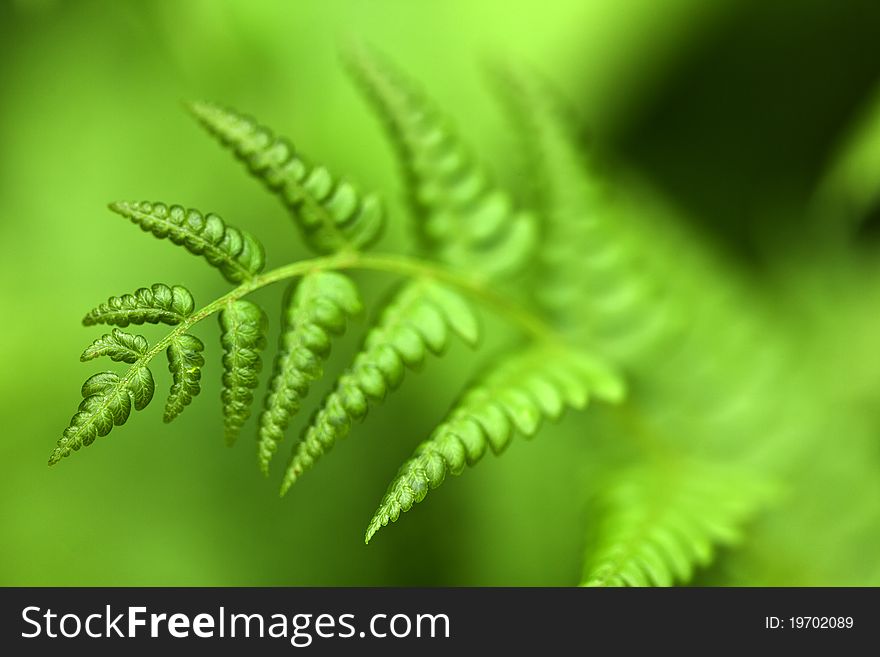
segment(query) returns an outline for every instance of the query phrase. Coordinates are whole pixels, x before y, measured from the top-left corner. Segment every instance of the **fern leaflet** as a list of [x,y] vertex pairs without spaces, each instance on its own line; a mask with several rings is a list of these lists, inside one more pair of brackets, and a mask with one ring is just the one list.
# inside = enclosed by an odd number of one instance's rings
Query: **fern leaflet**
[[517,430],[528,438],[534,436],[539,429],[543,418],[558,419],[566,406],[582,410],[591,395],[608,402],[620,402],[624,395],[624,383],[609,367],[578,351],[538,345],[530,347],[506,357],[465,394],[444,423],[437,427],[430,438],[418,447],[413,457],[401,467],[369,524],[365,537],[367,544],[377,531],[423,500],[430,490],[442,484],[447,474],[459,475],[466,465],[475,465],[490,447],[496,455],[505,450]]
[[365,249],[381,236],[385,219],[385,210],[379,197],[374,194],[364,195],[349,182],[335,179],[326,167],[309,165],[296,151],[287,139],[274,136],[270,130],[247,117],[212,103],[198,102],[190,104],[190,109],[203,126],[231,150],[266,187],[280,198],[296,221],[306,241],[312,249],[320,253],[331,253],[347,249]]
[[668,586],[676,582],[686,583],[692,576],[695,565],[706,566],[712,561],[714,544],[729,545],[739,540],[739,528],[770,500],[773,491],[765,482],[734,468],[702,462],[664,462],[638,466],[619,474],[600,497],[604,515],[597,529],[597,545],[592,548],[586,561],[582,586]]
[[145,202],[116,202],[109,205],[111,210],[135,223],[158,238],[167,238],[196,255],[202,255],[212,266],[216,267],[229,282],[238,283],[251,278],[262,270],[265,264],[265,253],[262,244],[248,233],[228,225],[218,215],[211,213],[205,215],[194,209],[185,209],[179,205],[168,206],[158,202]]
[[365,345],[352,364],[339,378],[333,391],[326,397],[291,456],[281,488],[282,495],[339,439],[347,435],[353,420],[362,420],[367,413],[370,401],[377,403],[384,399],[387,392],[395,390],[401,384],[406,368],[417,368],[422,364],[428,352],[439,354],[449,345],[451,330],[471,345],[475,344],[479,336],[478,322],[466,302],[457,294],[436,282],[421,278],[404,286],[385,309],[378,323],[366,336]]
[[126,377],[120,377],[114,372],[102,372],[92,376],[83,384],[81,392],[83,399],[49,459],[49,465],[53,465],[72,452],[89,445],[99,436],[105,436],[116,426],[123,425],[128,419],[133,405],[136,410],[141,410],[147,406],[152,399],[155,387],[152,375],[149,369],[145,367],[132,368]]
[[231,445],[235,442],[241,427],[250,415],[254,389],[259,385],[258,376],[262,366],[260,352],[265,348],[268,319],[262,309],[252,302],[240,300],[226,305],[219,315],[219,321],[221,328],[221,343],[224,351],[223,360],[224,371],[222,379],[223,385],[221,396],[223,402],[224,424],[224,433],[227,444]]
[[466,266],[489,275],[507,273],[522,266],[533,251],[537,239],[534,215],[517,208],[508,193],[496,186],[487,172],[474,158],[452,128],[451,123],[421,92],[414,84],[388,62],[366,48],[361,48],[349,58],[351,70],[382,120],[398,148],[399,156],[407,177],[410,203],[419,222],[417,228],[423,243],[443,260],[454,265]]
[[664,226],[663,240],[658,236],[657,217],[643,217],[645,204],[639,204],[638,213],[627,213],[614,198],[608,181],[598,176],[590,159],[579,145],[581,140],[575,114],[539,80],[507,71],[501,81],[531,166],[531,175],[537,182],[542,237],[537,255],[540,273],[535,291],[536,300],[561,329],[600,345],[616,357],[627,358],[653,346],[668,327],[672,318],[671,305],[666,297],[674,269],[668,262],[678,263],[688,251],[679,252],[655,270],[661,246],[665,246],[669,226]]
[[194,310],[194,299],[186,288],[179,286],[170,287],[164,284],[157,283],[148,288],[140,288],[133,294],[111,297],[104,303],[89,312],[82,320],[84,325],[107,324],[125,327],[131,324],[141,324],[146,323],[175,325],[186,319]]
[[96,340],[88,347],[84,351],[79,360],[85,362],[103,356],[108,356],[114,361],[118,362],[122,361],[131,364],[135,363],[149,348],[148,342],[143,336],[130,334],[114,328],[111,334],[106,334]]
[[201,340],[189,334],[181,334],[174,338],[166,351],[169,368],[173,381],[166,404],[163,419],[166,423],[170,422],[182,412],[200,392],[201,369],[206,362],[203,355],[204,345]]
[[274,371],[259,423],[258,459],[261,470],[267,475],[270,462],[283,438],[290,419],[298,411],[301,400],[307,395],[311,383],[322,376],[322,363],[330,353],[331,334],[338,335],[344,332],[347,318],[361,311],[362,305],[357,289],[348,277],[335,272],[317,272],[305,276],[300,282],[291,284],[285,299],[278,353],[275,360]]

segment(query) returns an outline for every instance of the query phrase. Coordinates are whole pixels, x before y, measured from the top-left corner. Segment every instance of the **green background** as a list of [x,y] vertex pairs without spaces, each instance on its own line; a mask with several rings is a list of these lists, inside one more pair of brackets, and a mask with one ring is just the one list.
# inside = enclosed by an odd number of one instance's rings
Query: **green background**
[[[107,297],[157,282],[186,284],[202,305],[227,290],[219,276],[197,259],[143,234],[104,208],[111,199],[155,199],[210,210],[255,233],[267,246],[270,268],[307,255],[283,210],[192,122],[180,101],[209,98],[249,112],[293,139],[303,152],[371,188],[383,189],[392,206],[392,226],[381,247],[388,251],[408,244],[399,177],[380,129],[338,65],[338,45],[354,35],[378,45],[425,85],[488,158],[502,159],[514,142],[485,83],[484,64],[494,59],[524,62],[548,75],[583,110],[595,140],[653,178],[742,258],[755,262],[792,227],[827,158],[874,88],[878,70],[877,12],[868,2],[749,2],[729,0],[383,1],[268,2],[263,1],[3,2],[0,36],[0,285],[4,317],[0,325],[2,436],[0,452],[0,585],[563,585],[579,581],[591,444],[582,421],[575,417],[447,484],[420,508],[364,547],[362,531],[396,468],[435,425],[472,367],[473,357],[461,347],[414,376],[282,500],[256,469],[250,426],[234,449],[223,446],[219,398],[219,345],[213,320],[195,330],[208,346],[202,396],[172,425],[162,424],[157,402],[92,447],[50,469],[45,460],[77,404],[80,383],[97,368],[79,363],[76,356],[100,331],[79,326],[81,315]],[[369,300],[381,297],[389,279],[362,275]],[[255,295],[277,318],[279,287]],[[337,370],[357,344],[351,335],[332,360]],[[816,581],[800,571],[786,574],[779,584]],[[160,391],[169,386],[164,364],[153,365]],[[876,553],[877,541],[859,547]],[[144,328],[149,339],[162,329]]]

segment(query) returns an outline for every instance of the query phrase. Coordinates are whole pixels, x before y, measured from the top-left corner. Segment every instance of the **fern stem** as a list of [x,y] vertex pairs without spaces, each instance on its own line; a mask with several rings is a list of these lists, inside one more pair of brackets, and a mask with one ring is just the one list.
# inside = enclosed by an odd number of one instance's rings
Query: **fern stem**
[[261,287],[270,283],[302,275],[301,265],[313,263],[310,269],[357,269],[379,271],[404,275],[410,277],[422,277],[434,279],[446,283],[483,302],[518,325],[527,333],[540,340],[551,342],[558,340],[555,331],[538,317],[495,291],[481,279],[461,274],[449,268],[415,258],[390,254],[371,254],[355,252],[348,252],[325,258],[321,258],[295,263],[275,269],[253,279]]
[[359,269],[399,274],[404,276],[433,278],[455,287],[467,294],[481,300],[522,328],[527,333],[537,340],[549,343],[560,341],[553,329],[533,314],[487,286],[483,281],[419,259],[391,254],[366,254],[355,251],[345,251],[333,255],[303,260],[285,265],[247,280],[237,287],[193,313],[177,325],[138,359],[122,377],[123,383],[127,383],[139,368],[146,365],[180,335],[188,332],[191,327],[235,301],[263,287],[313,272],[330,270]]

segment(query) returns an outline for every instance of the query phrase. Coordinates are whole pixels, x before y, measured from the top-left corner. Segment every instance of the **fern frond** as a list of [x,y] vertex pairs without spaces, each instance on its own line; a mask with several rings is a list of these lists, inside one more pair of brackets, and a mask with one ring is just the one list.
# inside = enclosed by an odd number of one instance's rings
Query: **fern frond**
[[505,273],[520,268],[529,260],[537,241],[535,218],[532,214],[516,207],[509,194],[497,185],[456,133],[449,119],[441,113],[411,80],[374,52],[362,47],[348,57],[351,71],[385,125],[397,148],[407,179],[410,204],[418,221],[417,231],[425,246],[442,260],[454,265],[467,266],[489,275]]
[[566,407],[583,409],[592,395],[602,400],[615,403],[621,401],[625,393],[624,383],[609,367],[579,351],[540,345],[509,355],[482,377],[463,397],[444,422],[435,429],[431,437],[418,447],[413,457],[400,468],[368,526],[364,540],[368,543],[377,531],[423,500],[430,490],[442,484],[447,474],[459,475],[466,465],[475,465],[489,449],[499,455],[509,444],[517,430],[527,438],[536,435],[544,418],[558,419]]
[[213,103],[195,102],[190,105],[190,110],[203,126],[229,148],[268,189],[279,197],[295,220],[305,240],[312,249],[325,254],[347,249],[366,249],[381,236],[385,220],[385,209],[378,195],[362,193],[348,181],[336,179],[325,167],[311,165],[296,152],[288,140],[276,136],[267,128],[248,117]]
[[140,288],[133,294],[126,294],[109,298],[107,302],[91,310],[82,320],[84,325],[107,324],[126,328],[129,324],[162,323],[170,325],[178,324],[188,317],[194,310],[194,299],[186,288],[179,286],[168,286],[157,282],[149,288]]
[[735,544],[739,539],[741,526],[772,499],[773,491],[767,482],[739,469],[702,462],[664,462],[638,466],[620,473],[600,497],[604,513],[598,525],[596,543],[586,561],[582,586],[665,586],[689,581],[696,566],[706,566],[711,562],[715,546]]
[[270,462],[283,438],[291,417],[298,411],[301,400],[307,395],[311,383],[323,375],[322,364],[330,353],[331,335],[341,335],[345,330],[347,318],[361,312],[362,304],[356,286],[347,276],[333,272],[316,272],[303,277],[301,281],[292,283],[285,299],[278,353],[275,359],[273,374],[259,423],[258,440],[258,460],[262,472],[267,475]]
[[443,352],[450,342],[450,332],[457,333],[466,343],[475,344],[479,336],[478,322],[467,303],[456,293],[436,282],[422,279],[411,282],[401,289],[385,309],[376,326],[367,334],[364,346],[350,367],[339,378],[332,392],[327,396],[292,453],[281,488],[282,496],[337,440],[348,435],[353,420],[361,420],[367,414],[370,402],[377,403],[383,400],[386,394],[399,386],[407,368],[416,369],[422,364],[428,352],[438,354]]
[[72,452],[89,445],[99,436],[105,436],[116,426],[124,424],[128,419],[133,405],[136,410],[141,410],[147,406],[152,399],[155,387],[151,371],[146,367],[138,367],[122,378],[110,371],[98,373],[92,376],[83,384],[81,392],[83,399],[49,459],[49,465],[53,465]]
[[175,337],[169,345],[166,351],[169,370],[172,375],[173,383],[167,400],[163,418],[164,422],[169,423],[182,412],[200,392],[201,369],[206,362],[203,355],[204,345],[201,340],[190,334],[182,334]]
[[247,232],[228,225],[221,217],[212,213],[205,215],[194,209],[185,209],[179,205],[168,206],[159,202],[120,202],[110,203],[109,208],[158,238],[168,238],[174,243],[185,247],[190,253],[203,256],[212,266],[216,267],[229,282],[238,283],[251,278],[262,270],[265,264],[265,253],[262,244]]
[[[596,155],[582,145],[580,124],[574,111],[536,78],[507,72],[502,82],[527,147],[539,186],[544,233],[536,298],[557,328],[593,345],[637,374],[643,392],[640,413],[663,441],[743,444],[746,436],[767,436],[769,417],[758,418],[760,407],[772,414],[780,410],[763,402],[774,395],[773,384],[782,385],[780,359],[784,357],[762,300],[752,292],[742,271],[693,231],[689,231],[683,217],[650,190],[626,177],[604,175],[596,165]],[[749,428],[738,423],[747,419],[755,424]]]
[[130,334],[114,328],[111,334],[105,334],[96,340],[88,347],[84,351],[79,360],[85,362],[103,356],[108,356],[114,361],[118,362],[122,361],[131,364],[135,363],[149,348],[148,342],[143,336]]
[[241,427],[250,415],[254,392],[259,383],[258,376],[262,366],[260,353],[266,346],[266,337],[268,321],[266,315],[260,307],[249,301],[239,300],[227,304],[218,316],[221,329],[221,343],[224,351],[223,360],[224,371],[222,379],[223,385],[221,396],[223,402],[224,424],[224,433],[227,444],[231,445],[235,442]]

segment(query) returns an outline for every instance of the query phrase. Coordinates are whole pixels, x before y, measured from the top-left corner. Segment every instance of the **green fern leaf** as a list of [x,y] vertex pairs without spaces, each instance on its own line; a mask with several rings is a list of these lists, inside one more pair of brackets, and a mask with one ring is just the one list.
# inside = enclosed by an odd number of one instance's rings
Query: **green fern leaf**
[[149,347],[147,340],[143,336],[130,334],[114,328],[111,334],[106,334],[94,341],[81,355],[80,360],[84,362],[103,356],[108,356],[114,361],[119,362],[134,363],[145,354]]
[[468,305],[460,296],[434,281],[418,280],[408,284],[399,291],[384,311],[376,326],[367,334],[364,347],[354,360],[353,365],[340,376],[332,392],[327,396],[304,433],[303,438],[292,453],[281,488],[282,495],[339,439],[348,434],[353,420],[361,420],[367,414],[370,402],[377,403],[383,400],[386,394],[399,386],[407,368],[416,369],[422,364],[428,352],[440,355],[450,343],[450,332],[454,332],[471,345],[475,344],[479,336],[478,323]]
[[124,424],[128,419],[133,405],[136,410],[141,410],[147,406],[152,399],[155,387],[152,375],[149,369],[145,367],[132,368],[125,377],[119,377],[115,372],[101,372],[90,377],[82,386],[83,399],[49,459],[49,465],[53,465],[72,452],[89,445],[99,436],[105,436],[116,426]]
[[489,275],[507,273],[527,263],[537,243],[536,223],[533,215],[516,207],[509,194],[495,184],[483,166],[476,161],[469,149],[456,134],[450,122],[416,86],[388,62],[366,48],[361,48],[349,58],[351,70],[384,123],[397,148],[407,178],[410,203],[418,220],[418,233],[426,247],[444,261],[457,266],[465,266]]
[[285,300],[278,354],[275,359],[274,372],[259,421],[258,444],[258,459],[262,473],[268,474],[270,462],[283,438],[291,417],[298,411],[301,400],[307,395],[311,383],[322,376],[322,363],[330,353],[331,336],[344,333],[347,318],[362,311],[362,304],[356,287],[348,277],[335,272],[316,272],[306,276],[298,283],[291,284]]
[[538,431],[544,418],[558,419],[566,407],[583,409],[591,395],[608,402],[621,402],[625,391],[623,382],[611,369],[587,355],[573,350],[535,346],[507,357],[468,391],[443,423],[435,429],[430,439],[420,445],[412,458],[401,467],[368,526],[365,538],[367,544],[377,531],[423,500],[430,490],[442,484],[447,474],[459,475],[466,465],[475,465],[489,448],[498,455],[508,446],[516,431],[530,438]]
[[190,105],[190,109],[203,126],[229,148],[267,188],[278,196],[294,218],[304,238],[311,248],[320,253],[331,253],[347,249],[366,249],[381,236],[385,220],[385,210],[380,198],[374,194],[363,194],[349,182],[336,179],[325,167],[309,165],[285,138],[277,137],[267,128],[260,125],[250,118],[212,103],[197,102]]
[[772,487],[752,474],[729,467],[702,462],[664,462],[634,467],[619,474],[601,496],[600,506],[605,510],[597,529],[596,545],[590,551],[585,566],[582,586],[669,586],[676,582],[685,583],[692,577],[695,566],[706,566],[711,562],[715,545],[731,545],[740,540],[740,527],[773,498]]
[[251,278],[262,270],[265,264],[265,253],[262,244],[248,233],[228,225],[218,215],[211,213],[204,215],[194,209],[186,209],[178,205],[167,206],[158,202],[121,202],[109,204],[111,210],[126,218],[158,238],[167,238],[196,255],[202,255],[212,266],[216,267],[229,282],[240,283]]
[[141,324],[145,323],[176,325],[186,319],[194,311],[194,299],[186,288],[179,286],[170,287],[159,282],[148,288],[140,288],[133,293],[109,298],[107,302],[90,311],[83,319],[83,325],[107,324],[125,327],[131,324]]
[[592,169],[587,156],[579,146],[578,129],[570,111],[542,81],[507,70],[498,70],[496,78],[522,141],[530,169],[528,176],[534,180],[542,221],[542,241],[538,256],[541,274],[537,298],[547,310],[564,319],[576,308],[589,298],[584,297],[584,279],[594,278],[613,285],[625,277],[618,271],[627,254],[625,247],[627,243],[618,225],[604,216],[607,212],[603,205],[604,185]]
[[781,385],[780,359],[785,355],[763,308],[736,263],[729,261],[686,229],[687,221],[653,192],[627,178],[598,175],[594,154],[583,149],[576,114],[535,78],[507,73],[503,82],[534,168],[532,177],[539,182],[544,238],[540,252],[537,300],[557,328],[591,344],[635,373],[641,382],[643,419],[664,442],[741,443],[744,436],[767,436],[769,417],[759,417],[759,407],[774,415],[780,409],[757,401],[772,398],[775,385]]
[[259,384],[258,376],[262,366],[260,352],[266,347],[267,317],[260,307],[248,301],[240,300],[228,304],[219,314],[219,321],[221,328],[221,342],[224,351],[223,360],[224,371],[222,379],[223,387],[221,394],[224,416],[224,433],[227,444],[231,445],[235,442],[241,427],[250,415],[254,390]]
[[197,338],[189,334],[181,334],[174,338],[166,351],[169,368],[173,381],[166,404],[163,419],[166,423],[170,422],[182,412],[200,392],[201,369],[206,362],[203,356],[204,344]]
[[[656,199],[638,204],[635,212],[615,195],[617,185],[599,175],[591,153],[584,152],[580,129],[574,112],[539,80],[507,71],[502,81],[506,97],[531,166],[530,177],[537,182],[542,238],[537,260],[539,270],[535,298],[557,327],[601,346],[604,352],[616,358],[637,358],[660,343],[659,339],[681,323],[677,306],[670,302],[670,288],[695,249],[670,245],[670,237],[676,232],[666,216],[658,216]],[[703,274],[699,268],[687,269],[688,274]],[[628,189],[628,196],[636,196],[636,189]]]

